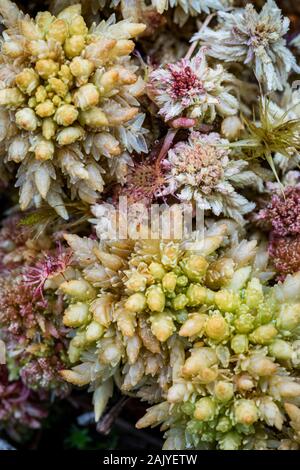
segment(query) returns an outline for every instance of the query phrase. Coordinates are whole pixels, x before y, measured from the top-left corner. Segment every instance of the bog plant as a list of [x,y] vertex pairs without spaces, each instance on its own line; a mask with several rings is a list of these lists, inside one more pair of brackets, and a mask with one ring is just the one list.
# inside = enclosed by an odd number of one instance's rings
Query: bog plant
[[[299,24],[293,1],[240,2],[233,0],[169,0],[93,1],[51,0],[45,12],[33,0],[22,10],[9,0],[0,0],[0,11],[2,24],[0,66],[0,196],[5,208],[0,235],[0,429],[13,440],[24,443],[29,430],[43,428],[43,422],[54,401],[68,397],[79,415],[82,401],[77,387],[92,398],[98,430],[110,425],[127,396],[141,399],[148,411],[136,423],[137,428],[160,427],[166,450],[208,449],[227,450],[299,450],[300,441],[300,283],[299,230],[300,94],[293,84],[299,69]],[[87,430],[72,429],[66,445],[85,448],[90,444]],[[280,9],[283,4],[293,12],[289,19]],[[85,412],[78,422],[89,419]],[[107,445],[101,441],[92,448]],[[121,401],[110,407],[121,394]]]
[[[10,1],[4,0],[0,2],[0,12],[7,28],[2,47],[1,77],[5,85],[0,91],[1,123],[5,130],[3,134],[4,161],[18,163],[17,184],[20,189],[20,205],[23,210],[34,205],[39,206],[44,199],[63,217],[67,219],[67,212],[64,206],[63,182],[67,182],[70,198],[76,196],[89,203],[94,202],[104,186],[102,162],[110,168],[111,174],[122,180],[128,159],[126,150],[145,151],[145,143],[137,141],[143,119],[139,115],[139,104],[136,98],[143,92],[143,80],[136,75],[136,66],[130,62],[130,56],[135,46],[131,39],[143,31],[145,26],[124,20],[116,25],[114,17],[88,28],[81,14],[81,4],[72,5],[64,10],[56,17],[47,11],[38,13],[35,19],[25,15]],[[118,164],[111,168],[112,159],[119,159]],[[134,136],[128,136],[133,131]]]

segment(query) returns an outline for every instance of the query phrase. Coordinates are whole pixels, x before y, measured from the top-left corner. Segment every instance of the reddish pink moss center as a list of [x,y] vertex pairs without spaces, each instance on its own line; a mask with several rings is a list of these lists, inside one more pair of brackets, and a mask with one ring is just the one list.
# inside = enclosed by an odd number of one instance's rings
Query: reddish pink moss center
[[170,93],[173,99],[180,99],[188,96],[192,90],[199,92],[203,92],[203,85],[201,81],[200,81],[192,70],[190,66],[186,65],[180,71],[176,70],[171,64],[169,68],[172,78]]

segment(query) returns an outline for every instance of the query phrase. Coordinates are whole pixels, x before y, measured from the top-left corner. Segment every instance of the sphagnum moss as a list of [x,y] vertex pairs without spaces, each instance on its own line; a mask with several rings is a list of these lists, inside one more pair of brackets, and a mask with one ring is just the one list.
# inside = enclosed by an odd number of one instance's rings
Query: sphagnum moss
[[[179,368],[179,372],[164,395],[165,400],[149,409],[146,414],[137,424],[138,428],[160,424],[166,432],[165,449],[212,448],[231,450],[247,448],[265,449],[287,445],[287,435],[291,443],[296,446],[298,426],[297,422],[300,387],[298,376],[299,360],[298,356],[299,346],[300,307],[298,290],[300,281],[299,274],[288,277],[284,283],[269,287],[263,286],[257,277],[251,275],[251,268],[244,267],[233,272],[231,280],[226,282],[224,286],[210,292],[209,296],[202,295],[197,310],[189,314],[178,333],[179,337],[187,338],[189,342]],[[292,419],[292,427],[288,428],[288,418]],[[248,277],[244,275],[243,269],[248,269]],[[202,287],[203,291],[208,291],[207,287]]]
[[[88,386],[92,392],[96,421],[102,415],[115,384],[123,395],[136,396],[151,406],[136,427],[160,426],[166,437],[164,449],[299,449],[300,437],[299,327],[300,317],[297,205],[299,186],[299,91],[292,72],[300,70],[296,62],[298,52],[297,17],[283,17],[287,3],[268,0],[237,8],[232,0],[177,0],[85,1],[82,10],[70,0],[49,1],[49,9],[32,19],[9,0],[0,0],[0,11],[6,29],[2,32],[0,67],[0,119],[1,191],[5,188],[9,197],[16,167],[21,209],[37,206],[39,210],[18,223],[18,217],[9,216],[0,232],[0,363],[8,362],[0,369],[0,429],[19,439],[20,421],[31,429],[39,426],[45,410],[40,405],[40,399],[65,395],[73,385]],[[195,243],[194,234],[183,240],[135,239],[142,232],[152,203],[163,201],[170,207],[163,209],[162,221],[171,206],[171,220],[179,220],[177,198],[190,202],[192,217],[196,208],[206,210],[204,241]],[[55,226],[50,205],[65,219],[70,208],[71,223]],[[111,230],[123,231],[125,221],[128,228],[127,240],[106,239]],[[55,240],[62,240],[62,228],[75,256],[62,245],[55,251]],[[127,195],[130,206],[126,217],[116,198]],[[278,181],[273,184],[268,162]],[[290,19],[295,41],[288,32]],[[249,214],[256,204],[260,213]],[[148,143],[153,147],[145,159]],[[139,36],[137,50],[132,40]],[[33,223],[39,230],[28,232]],[[228,219],[215,219],[223,213]]]
[[174,446],[173,436],[186,429],[185,437],[176,440],[176,448],[197,448],[202,445],[223,448],[241,448],[261,430],[269,426],[281,432],[285,418],[285,402],[293,402],[300,392],[300,385],[294,377],[298,364],[297,332],[300,324],[300,303],[294,293],[300,277],[288,278],[285,284],[268,287],[261,284],[259,272],[254,270],[255,246],[253,242],[227,250],[221,248],[226,226],[219,225],[218,229],[208,232],[202,245],[189,250],[184,242],[176,241],[151,240],[104,242],[67,235],[66,239],[73,249],[78,267],[76,278],[60,284],[52,281],[48,286],[64,292],[70,303],[64,314],[65,326],[76,328],[69,349],[69,359],[76,365],[70,370],[61,371],[67,381],[77,385],[89,385],[95,390],[94,399],[97,420],[100,416],[112,392],[112,378],[116,381],[123,393],[133,393],[150,402],[159,402],[138,422],[138,428],[163,423],[163,429],[167,431],[166,449]]
[[[108,22],[102,21],[99,25],[93,24],[89,30],[81,14],[81,5],[77,4],[64,9],[56,17],[46,11],[38,13],[35,19],[25,15],[9,0],[1,0],[0,11],[7,29],[3,35],[0,67],[2,80],[4,85],[0,91],[1,122],[5,129],[4,160],[20,164],[17,183],[20,188],[20,203],[22,210],[45,199],[64,219],[68,216],[63,204],[63,184],[66,178],[72,199],[76,196],[89,203],[93,202],[104,188],[103,165],[121,181],[124,176],[124,167],[130,160],[126,152],[146,150],[141,127],[143,119],[139,115],[139,103],[136,98],[143,92],[143,80],[135,74],[137,67],[129,61],[135,45],[131,39],[143,31],[146,26],[125,20],[117,24],[112,16]],[[112,164],[112,159],[119,159],[119,165]]]

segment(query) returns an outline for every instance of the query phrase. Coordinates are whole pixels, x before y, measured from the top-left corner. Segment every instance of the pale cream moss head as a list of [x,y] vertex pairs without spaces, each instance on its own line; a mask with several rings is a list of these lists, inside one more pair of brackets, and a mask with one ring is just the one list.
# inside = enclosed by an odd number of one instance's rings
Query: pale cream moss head
[[[1,65],[0,70],[2,85],[0,92],[0,102],[3,112],[2,120],[12,138],[7,141],[8,159],[26,166],[29,173],[39,171],[39,177],[29,181],[20,169],[21,205],[25,209],[33,197],[45,199],[51,204],[51,182],[63,174],[72,185],[84,185],[76,191],[83,200],[95,199],[95,194],[103,189],[102,169],[97,163],[101,155],[110,158],[121,156],[126,149],[126,126],[132,124],[139,111],[139,104],[136,98],[143,92],[143,82],[135,73],[137,67],[130,63],[129,56],[135,45],[131,39],[143,31],[145,25],[123,21],[115,24],[114,18],[88,28],[82,16],[80,4],[69,6],[55,17],[49,11],[38,13],[34,20],[24,15],[9,1],[1,0],[0,12],[8,29],[3,33]],[[88,155],[93,144],[98,149],[98,155]],[[91,135],[93,140],[88,149],[82,145]],[[23,142],[17,143],[21,133]],[[40,183],[42,172],[45,179]],[[21,192],[26,184],[25,195]],[[90,192],[85,199],[84,194]],[[6,118],[4,110],[8,113]]]
[[[291,446],[299,442],[299,395],[300,391],[299,374],[299,341],[300,315],[299,291],[300,279],[299,273],[286,279],[285,283],[266,288],[251,272],[251,267],[243,266],[232,275],[231,280],[222,286],[212,272],[212,277],[206,275],[206,285],[212,281],[210,295],[200,304],[195,304],[196,308],[183,323],[178,335],[189,340],[192,345],[177,364],[177,372],[171,386],[163,395],[166,400],[149,409],[144,417],[136,424],[139,428],[161,424],[166,433],[165,449],[184,449],[215,448],[223,450],[280,448],[287,437]],[[215,261],[214,269],[221,262]]]
[[[74,367],[61,373],[66,380],[77,385],[91,384],[95,391],[95,403],[98,418],[110,393],[98,396],[98,391],[105,387],[110,391],[113,376],[123,393],[140,391],[144,398],[147,394],[147,386],[153,385],[157,397],[171,385],[170,366],[177,370],[175,350],[182,356],[184,342],[178,339],[178,333],[190,315],[215,296],[213,292],[230,283],[236,270],[252,262],[255,257],[255,241],[240,245],[226,255],[220,248],[226,241],[227,225],[215,224],[206,231],[204,240],[195,241],[192,236],[185,241],[148,239],[107,242],[70,235],[65,237],[74,252],[75,275],[64,282],[53,279],[46,286],[64,293],[69,304],[64,313],[64,324],[76,330],[69,347],[69,358]],[[243,271],[248,277],[251,266]]]
[[239,105],[238,101],[231,92],[232,84],[235,78],[230,74],[219,63],[214,67],[209,66],[206,56],[207,48],[203,48],[191,59],[184,58],[173,64],[167,64],[166,66],[155,69],[149,74],[148,94],[158,106],[158,113],[167,121],[179,117],[186,117],[194,119],[196,124],[203,122],[207,123],[211,123],[216,119],[217,115],[224,117],[231,116],[237,114]]
[[165,178],[167,182],[166,188],[162,191],[162,195],[176,194],[182,202],[193,202],[200,210],[211,211],[215,215],[223,214],[232,218],[240,223],[244,222],[243,216],[255,208],[255,204],[247,200],[240,192],[244,187],[252,187],[261,192],[263,188],[263,181],[258,167],[252,167],[244,160],[235,158],[229,148],[229,141],[221,138],[218,133],[212,133],[205,135],[195,131],[190,133],[188,142],[179,142],[168,153],[167,157],[163,162],[166,171]]
[[253,71],[257,79],[267,91],[278,90],[282,91],[286,84],[289,73],[293,71],[299,72],[299,68],[292,52],[288,49],[285,37],[289,29],[289,19],[282,16],[282,12],[274,0],[267,0],[259,13],[255,9],[253,2],[249,2],[245,8],[236,9],[231,12],[217,12],[220,25],[216,30],[208,28],[194,35],[193,40],[201,40],[208,48],[208,55],[216,59],[227,62],[240,62],[250,67]]

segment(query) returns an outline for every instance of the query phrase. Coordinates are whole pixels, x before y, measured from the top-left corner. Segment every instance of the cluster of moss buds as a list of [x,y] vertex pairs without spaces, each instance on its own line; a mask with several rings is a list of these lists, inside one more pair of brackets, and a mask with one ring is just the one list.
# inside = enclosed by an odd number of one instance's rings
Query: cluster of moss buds
[[[55,181],[57,176],[66,176],[69,184],[77,185],[79,197],[88,202],[92,202],[103,188],[102,169],[97,162],[101,156],[112,158],[119,157],[127,149],[124,136],[119,138],[121,128],[128,123],[132,123],[139,111],[139,104],[135,97],[143,93],[144,81],[135,74],[136,67],[130,63],[129,56],[136,45],[131,39],[143,31],[146,26],[124,20],[114,25],[114,19],[88,28],[81,14],[81,4],[76,4],[65,9],[55,17],[49,11],[39,12],[34,20],[24,15],[9,1],[1,0],[0,7],[7,28],[2,46],[1,75],[6,86],[0,90],[1,121],[7,130],[5,138],[10,137],[6,142],[7,159],[21,164],[18,183],[21,187],[20,202],[23,209],[31,205],[33,197],[45,199],[54,207],[61,206],[61,189]],[[66,216],[62,208],[59,215]]]
[[[286,428],[291,412],[291,404],[299,411],[296,405],[300,390],[300,384],[296,374],[299,364],[299,345],[300,307],[298,290],[300,281],[299,274],[286,279],[285,283],[270,287],[263,286],[258,277],[251,275],[251,266],[244,266],[236,270],[233,261],[225,258],[206,266],[205,278],[188,287],[187,304],[195,306],[183,321],[178,334],[182,339],[187,338],[189,342],[178,366],[179,372],[164,395],[165,401],[152,407],[138,423],[139,428],[164,422],[163,429],[167,431],[164,449],[207,448],[216,448],[224,450],[249,449],[267,449],[271,440],[267,434],[277,432],[276,447],[281,448],[285,433],[292,435]],[[256,442],[256,438],[261,432],[263,437]],[[224,273],[218,279],[217,272]]]
[[[144,403],[144,413],[138,414],[136,428],[159,427],[165,450],[300,450],[300,89],[295,74],[300,73],[300,2],[295,0],[115,0],[49,0],[43,12],[39,1],[19,2],[0,0],[1,34],[0,51],[0,201],[7,212],[0,233],[0,429],[16,441],[18,427],[39,428],[51,400],[68,397],[68,407],[75,404],[77,417],[84,402],[84,415],[78,418],[80,425],[90,420],[91,413],[86,413],[86,394],[91,392],[97,431],[105,435],[124,404],[130,411],[131,397]],[[99,447],[87,430],[72,427],[64,445]],[[47,440],[40,433],[32,439],[33,444]]]
[[[254,272],[255,242],[248,242],[246,249],[239,245],[228,251],[221,248],[226,226],[222,225],[207,234],[200,246],[187,249],[186,243],[177,241],[149,240],[104,243],[69,235],[65,236],[73,250],[78,269],[75,279],[47,286],[61,290],[70,302],[64,314],[64,324],[76,330],[69,348],[69,359],[76,365],[70,370],[61,371],[65,379],[76,385],[95,384],[94,400],[96,417],[100,416],[112,392],[112,376],[116,380],[124,393],[133,392],[152,403],[159,400],[138,423],[139,428],[164,422],[163,429],[167,431],[166,449],[198,448],[204,445],[226,449],[246,448],[251,439],[261,428],[267,430],[270,426],[281,432],[288,417],[287,404],[294,402],[300,391],[300,385],[293,375],[299,364],[299,347],[297,337],[300,321],[300,302],[295,292],[299,285],[299,276],[287,279],[285,284],[267,287],[261,283],[259,272]],[[172,373],[166,373],[171,364]]]

